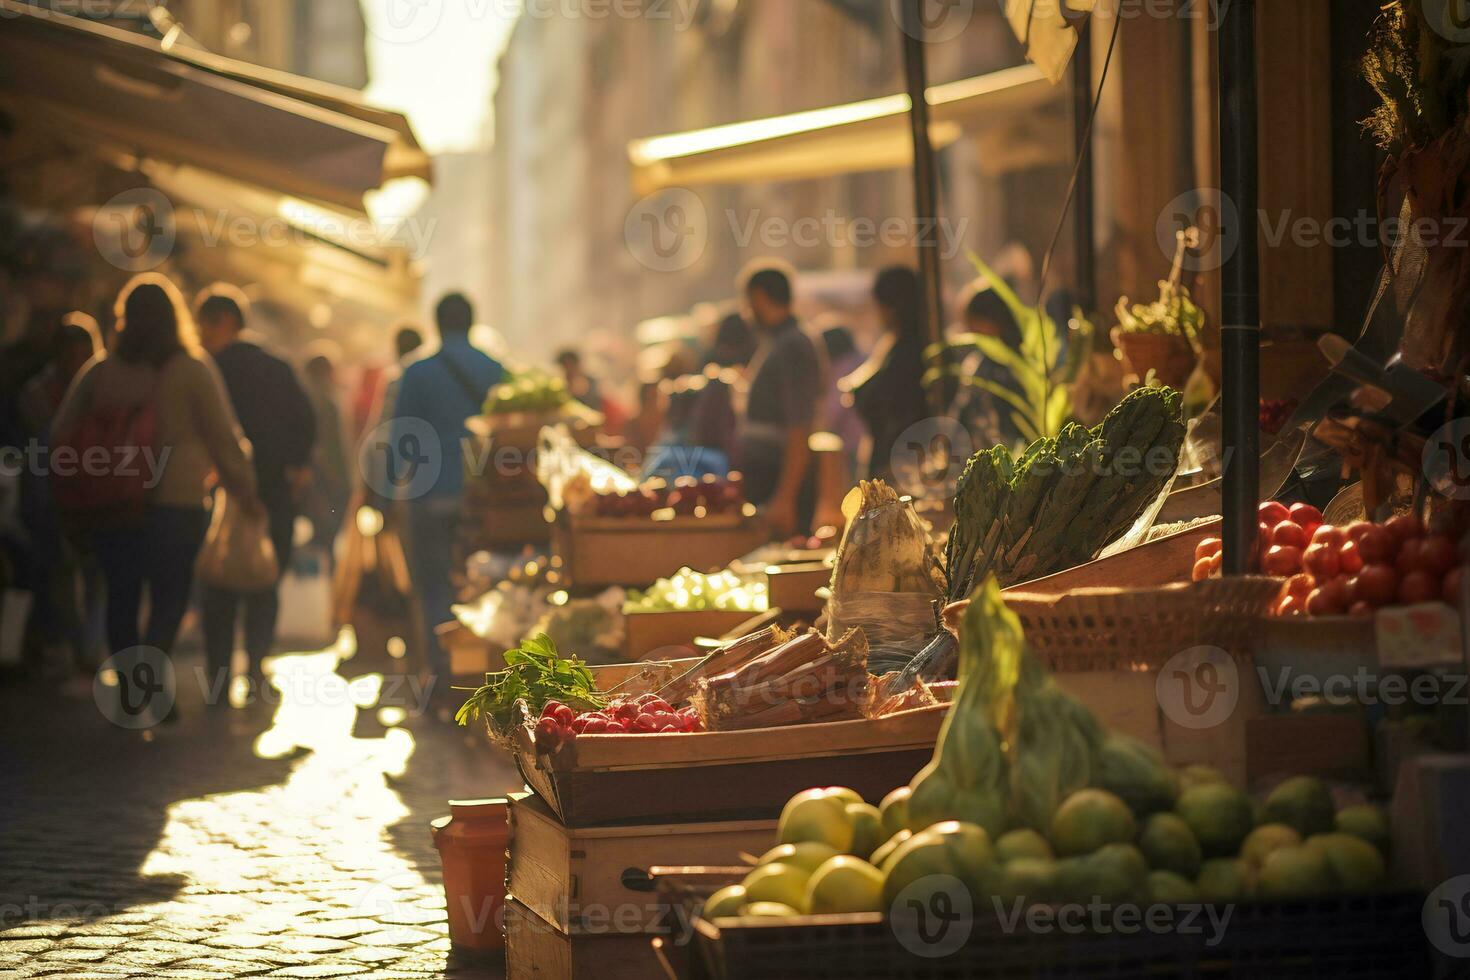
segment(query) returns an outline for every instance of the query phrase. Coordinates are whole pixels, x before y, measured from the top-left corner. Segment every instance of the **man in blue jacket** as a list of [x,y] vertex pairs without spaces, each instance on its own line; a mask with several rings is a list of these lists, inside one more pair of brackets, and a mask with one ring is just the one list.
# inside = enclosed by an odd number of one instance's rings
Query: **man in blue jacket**
[[464,488],[463,443],[468,434],[465,420],[480,413],[488,391],[505,377],[502,365],[470,344],[469,333],[475,317],[469,300],[457,292],[443,297],[435,309],[441,344],[439,351],[409,364],[403,371],[392,412],[392,435],[388,462],[398,498],[407,501],[409,562],[435,693],[445,697],[449,684],[447,660],[436,640],[434,628],[452,618],[455,535]]

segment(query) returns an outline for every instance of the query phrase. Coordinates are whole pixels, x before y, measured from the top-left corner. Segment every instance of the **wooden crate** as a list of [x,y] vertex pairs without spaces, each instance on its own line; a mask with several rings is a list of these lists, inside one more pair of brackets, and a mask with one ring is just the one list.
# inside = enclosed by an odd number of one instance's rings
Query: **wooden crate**
[[760,614],[747,611],[704,610],[700,611],[640,612],[625,614],[624,655],[630,661],[689,656],[697,650],[695,640],[700,639],[719,639],[728,636],[742,636],[755,630],[746,628],[746,624]]
[[[566,934],[541,918],[513,896],[508,896],[505,908],[506,955],[505,974],[507,980],[655,980],[666,975],[660,965],[652,946],[653,937],[646,934],[623,934],[603,932]],[[668,952],[683,971],[683,947],[674,947]]]
[[663,902],[653,890],[646,873],[651,865],[739,864],[741,852],[758,855],[775,845],[775,820],[675,823],[572,829],[563,826],[545,802],[533,795],[512,803],[510,810],[511,852],[506,885],[521,903],[566,934],[611,930],[623,933],[663,932]]
[[894,788],[905,783],[930,760],[947,704],[901,712],[881,718],[731,732],[624,735],[583,735],[551,754],[537,753],[530,724],[513,732],[512,751],[523,778],[568,827],[588,827],[621,822],[774,818],[793,794],[816,785],[844,785],[875,803]]
[[461,623],[455,621],[439,625],[435,630],[441,647],[448,657],[451,675],[455,677],[477,678],[477,684],[482,680],[483,674],[504,669],[504,648],[486,639],[480,637]]
[[663,522],[606,518],[582,518],[563,515],[553,530],[553,547],[563,560],[564,581],[577,588],[595,588],[611,586],[645,587],[659,578],[670,577],[686,565],[700,572],[717,571],[766,541],[768,531],[759,517],[730,522],[710,518]]
[[784,612],[813,617],[824,609],[824,600],[818,597],[817,592],[830,584],[833,568],[825,562],[807,562],[798,564],[770,566],[766,571],[768,583],[768,600],[771,606],[781,608]]

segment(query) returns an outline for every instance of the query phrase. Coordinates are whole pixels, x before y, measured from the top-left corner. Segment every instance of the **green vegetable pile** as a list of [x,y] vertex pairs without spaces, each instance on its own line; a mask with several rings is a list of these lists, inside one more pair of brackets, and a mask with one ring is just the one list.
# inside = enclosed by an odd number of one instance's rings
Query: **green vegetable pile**
[[549,412],[562,408],[571,400],[564,379],[538,371],[526,371],[508,375],[504,381],[490,389],[482,410],[486,416],[516,412]]
[[556,701],[578,710],[594,710],[604,706],[605,701],[595,688],[593,676],[585,663],[575,658],[562,658],[552,640],[544,634],[536,634],[505,654],[506,670],[485,674],[485,684],[473,692],[456,714],[457,724],[466,725],[485,717],[494,731],[507,731],[517,723],[517,703],[523,700],[533,715],[539,715],[548,701]]
[[1174,474],[1185,432],[1181,394],[1165,387],[1146,387],[1131,392],[1092,430],[1071,422],[1056,437],[1037,440],[1016,460],[1003,445],[973,455],[956,486],[955,517],[944,552],[951,601],[966,597],[991,574],[1004,586],[1047,575],[1088,561],[1135,522]]

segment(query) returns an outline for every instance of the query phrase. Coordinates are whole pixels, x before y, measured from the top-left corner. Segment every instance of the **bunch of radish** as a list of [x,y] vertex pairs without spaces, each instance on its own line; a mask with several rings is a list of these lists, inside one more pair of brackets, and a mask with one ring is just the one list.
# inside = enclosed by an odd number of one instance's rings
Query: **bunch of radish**
[[676,710],[663,699],[653,694],[645,694],[637,697],[612,699],[602,709],[578,712],[569,706],[556,701],[548,702],[534,727],[537,747],[549,752],[581,735],[617,734],[693,733],[705,730],[697,710],[692,706]]

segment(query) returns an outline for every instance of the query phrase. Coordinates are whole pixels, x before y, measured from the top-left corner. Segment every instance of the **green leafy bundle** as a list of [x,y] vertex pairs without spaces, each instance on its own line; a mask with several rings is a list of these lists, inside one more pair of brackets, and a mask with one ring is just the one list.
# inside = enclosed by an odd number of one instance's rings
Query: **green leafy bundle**
[[[1019,328],[1021,341],[1017,348],[1009,347],[1001,338],[979,334],[961,334],[948,343],[931,346],[925,353],[932,365],[924,381],[927,387],[945,378],[986,391],[1011,407],[1013,422],[1027,442],[1057,434],[1072,415],[1073,405],[1068,385],[1074,380],[1090,347],[1091,325],[1080,317],[1078,334],[1064,353],[1061,330],[1044,308],[1024,305],[1004,281],[971,252],[970,260],[1010,311]],[[962,371],[952,351],[967,348],[978,349],[985,358],[1005,368],[1015,384],[1008,385]]]
[[1147,387],[1132,391],[1092,430],[1071,422],[1056,437],[1037,440],[1016,461],[1002,445],[972,456],[958,482],[954,505],[955,519],[946,543],[945,560],[950,600],[962,599],[990,574],[1004,587],[1084,563],[1131,526],[1161,491],[1176,468],[1185,432],[1181,394],[1165,387]]
[[456,721],[462,726],[484,717],[495,731],[504,731],[516,724],[516,703],[524,701],[533,715],[538,715],[548,701],[558,701],[576,710],[590,710],[602,707],[605,701],[595,689],[593,676],[585,663],[575,658],[561,658],[552,640],[546,634],[536,634],[505,654],[506,670],[485,674],[485,684],[475,690],[456,714]]
[[1171,279],[1159,281],[1160,299],[1148,304],[1131,304],[1126,296],[1119,299],[1116,310],[1120,328],[1126,333],[1143,333],[1178,337],[1186,341],[1197,354],[1201,349],[1201,335],[1205,321],[1203,311],[1193,302],[1188,289]]

